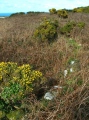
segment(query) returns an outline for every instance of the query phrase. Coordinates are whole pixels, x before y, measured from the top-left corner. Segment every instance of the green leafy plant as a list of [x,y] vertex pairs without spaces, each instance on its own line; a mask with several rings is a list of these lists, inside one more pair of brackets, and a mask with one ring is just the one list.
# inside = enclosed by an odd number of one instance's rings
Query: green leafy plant
[[57,38],[57,31],[58,25],[58,21],[56,20],[45,19],[40,25],[34,32],[34,35],[33,35],[36,39],[37,37],[37,40],[41,41],[39,42],[43,42],[47,41],[49,43],[53,41]]
[[14,103],[15,102],[18,100],[20,100],[23,96],[23,91],[24,93],[22,86],[20,84],[16,83],[11,83],[8,87],[4,87],[3,92],[2,90],[0,97],[1,95],[1,100],[2,98],[5,102],[6,103],[10,103],[10,101]]

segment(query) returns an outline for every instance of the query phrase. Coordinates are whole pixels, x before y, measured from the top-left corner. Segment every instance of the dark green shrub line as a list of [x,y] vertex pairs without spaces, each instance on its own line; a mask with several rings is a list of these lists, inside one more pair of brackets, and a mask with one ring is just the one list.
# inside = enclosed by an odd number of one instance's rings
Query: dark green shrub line
[[41,13],[45,13],[46,12],[41,12],[37,11],[39,12],[31,11],[29,11],[25,14],[33,15],[37,15]]
[[24,15],[26,13],[22,12],[16,12],[18,13],[14,13],[9,16],[10,17],[16,16],[19,15]]

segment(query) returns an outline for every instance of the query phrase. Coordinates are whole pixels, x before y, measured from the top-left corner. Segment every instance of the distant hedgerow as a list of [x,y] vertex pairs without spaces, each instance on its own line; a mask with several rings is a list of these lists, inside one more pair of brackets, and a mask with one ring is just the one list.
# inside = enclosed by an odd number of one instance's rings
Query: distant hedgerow
[[18,13],[13,13],[9,16],[11,17],[19,15],[24,15],[26,13],[22,12],[16,12]]

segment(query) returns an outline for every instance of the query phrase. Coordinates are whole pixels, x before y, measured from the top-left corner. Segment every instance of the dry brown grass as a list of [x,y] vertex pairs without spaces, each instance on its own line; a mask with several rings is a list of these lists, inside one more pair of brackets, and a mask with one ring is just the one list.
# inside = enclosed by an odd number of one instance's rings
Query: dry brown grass
[[[2,19],[0,19],[0,61],[11,61],[16,62],[19,64],[24,64],[28,63],[32,65],[35,69],[40,70],[46,78],[52,82],[54,81],[54,84],[58,84],[61,86],[65,87],[66,83],[67,80],[71,79],[76,78],[76,84],[69,86],[73,88],[72,92],[67,91],[63,93],[63,90],[58,90],[59,94],[56,99],[55,99],[51,101],[37,100],[32,94],[30,97],[26,98],[26,101],[29,105],[29,112],[26,117],[25,120],[89,120],[89,85],[88,87],[89,81],[89,29],[89,15],[87,14],[75,13],[70,13],[68,18],[66,19],[61,19],[54,15],[53,16],[48,14],[43,13],[37,15],[31,16],[33,15],[27,15]],[[70,37],[75,40],[78,44],[82,44],[82,48],[77,51],[77,53],[74,52],[74,48],[68,45],[68,43],[67,39],[70,39],[64,36],[58,35],[58,40],[51,44],[44,43],[40,44],[35,41],[32,36],[35,29],[40,23],[44,18],[44,17],[56,19],[59,21],[59,25],[63,25],[70,20],[75,21],[82,21],[86,23],[85,28],[81,31],[77,29],[73,30]],[[70,74],[65,78],[64,79],[63,72],[68,66],[68,60],[72,58],[79,60],[76,64],[76,71]],[[84,83],[80,86],[77,85],[77,81],[81,78],[83,82]],[[50,87],[52,83],[48,82],[47,83],[48,87]]]

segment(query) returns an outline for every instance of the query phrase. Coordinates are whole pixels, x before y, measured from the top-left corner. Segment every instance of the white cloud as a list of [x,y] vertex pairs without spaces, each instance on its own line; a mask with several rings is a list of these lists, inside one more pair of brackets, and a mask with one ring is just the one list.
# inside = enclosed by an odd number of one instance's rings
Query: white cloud
[[44,7],[47,8],[58,8],[59,6],[59,5],[53,2],[49,3],[51,2],[48,2],[44,4]]

